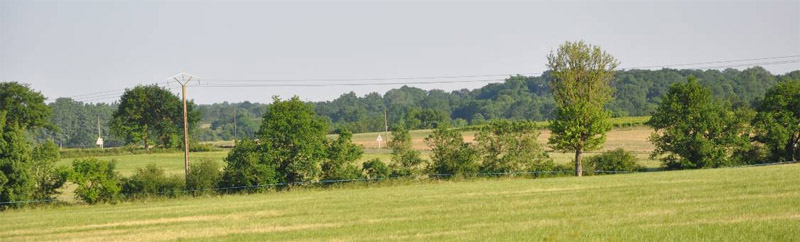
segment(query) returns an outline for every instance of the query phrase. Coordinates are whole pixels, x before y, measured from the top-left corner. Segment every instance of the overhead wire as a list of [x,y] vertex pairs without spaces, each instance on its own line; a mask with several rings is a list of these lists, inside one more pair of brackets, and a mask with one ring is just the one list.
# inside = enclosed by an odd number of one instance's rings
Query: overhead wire
[[[205,79],[197,87],[218,88],[274,87],[320,87],[343,86],[374,86],[397,85],[415,85],[438,84],[489,82],[503,81],[508,77],[519,75],[541,75],[541,73],[518,73],[516,74],[494,74],[468,75],[397,77],[355,78],[333,78],[299,79]],[[716,69],[749,66],[758,66],[800,63],[800,55],[780,56],[727,60],[660,65],[644,66],[621,67],[622,70],[696,66],[702,69]],[[106,100],[117,97],[124,93],[127,89],[120,89],[69,96],[77,101],[92,102],[90,101]],[[403,80],[429,80],[425,81],[400,82]],[[466,78],[483,78],[481,79],[451,80],[446,79],[464,79]],[[155,84],[168,84],[172,82],[163,82]],[[712,64],[727,64],[714,66]],[[776,60],[774,61],[763,61],[765,60]]]

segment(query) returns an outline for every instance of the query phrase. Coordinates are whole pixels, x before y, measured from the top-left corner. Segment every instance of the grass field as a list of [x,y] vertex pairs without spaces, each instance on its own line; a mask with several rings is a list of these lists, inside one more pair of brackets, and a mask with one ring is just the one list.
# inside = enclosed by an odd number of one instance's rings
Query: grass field
[[[650,159],[648,154],[653,148],[652,144],[647,140],[652,130],[645,126],[616,128],[609,132],[606,142],[601,150],[586,153],[590,156],[606,150],[621,148],[634,153],[640,164],[650,168],[656,168],[661,165],[658,161]],[[155,154],[123,155],[97,157],[100,159],[117,161],[117,170],[123,175],[127,176],[133,174],[137,168],[142,167],[150,163],[154,163],[163,168],[172,174],[181,174],[183,170],[183,153],[159,153]],[[365,146],[365,154],[357,164],[371,159],[378,158],[387,163],[391,161],[390,150],[383,147],[378,150],[375,139],[379,133],[363,133],[354,135],[353,142]],[[431,130],[413,130],[411,134],[414,147],[422,151],[423,158],[428,159],[428,148],[423,139],[430,134]],[[223,158],[227,155],[227,151],[199,152],[190,153],[191,161],[206,159],[223,163]],[[550,156],[558,163],[564,163],[571,162],[574,157],[572,153],[564,153],[549,151]],[[546,144],[551,132],[544,130],[538,139],[542,145]],[[468,131],[462,133],[468,142],[474,141],[475,132]],[[63,158],[56,165],[70,165],[75,158]]]
[[313,189],[261,194],[128,202],[116,205],[76,206],[15,210],[0,213],[0,238],[4,241],[32,240],[39,241],[184,240],[364,240],[375,241],[398,240],[489,240],[674,241],[697,240],[726,241],[800,241],[800,164],[774,166],[628,174],[577,178],[571,177],[540,179],[502,179],[391,184],[331,189]]

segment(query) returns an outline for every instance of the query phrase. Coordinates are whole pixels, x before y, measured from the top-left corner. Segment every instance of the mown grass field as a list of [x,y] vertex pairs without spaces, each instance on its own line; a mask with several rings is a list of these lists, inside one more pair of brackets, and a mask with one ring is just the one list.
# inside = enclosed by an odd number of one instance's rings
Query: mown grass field
[[13,210],[0,213],[0,241],[27,241],[198,240],[295,240],[299,241],[340,240],[384,241],[391,240],[451,240],[456,241],[517,240],[604,241],[684,241],[688,240],[733,241],[800,241],[800,168],[800,164],[774,166],[610,175],[578,178],[570,177],[539,179],[490,179],[486,180],[414,182],[328,189],[310,189],[260,194],[125,202],[117,205],[74,206]]

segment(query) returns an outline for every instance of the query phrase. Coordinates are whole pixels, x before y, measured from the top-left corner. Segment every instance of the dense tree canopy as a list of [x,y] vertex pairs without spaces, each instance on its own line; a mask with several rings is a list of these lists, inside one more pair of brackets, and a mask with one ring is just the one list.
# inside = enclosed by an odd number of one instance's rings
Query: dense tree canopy
[[651,141],[656,147],[652,154],[653,157],[660,157],[666,168],[671,169],[685,169],[718,167],[730,165],[730,156],[733,150],[747,144],[748,139],[745,133],[745,116],[734,113],[728,105],[712,97],[710,88],[704,86],[691,76],[687,82],[673,84],[669,90],[664,96],[661,104],[648,123],[655,131],[651,137]]
[[52,114],[52,110],[44,103],[45,97],[40,93],[32,90],[26,85],[15,82],[2,82],[0,85],[0,109],[6,112],[5,122],[7,126],[16,126],[24,130],[31,130],[37,128],[47,128],[56,129],[50,123],[49,119]]
[[800,126],[800,79],[780,83],[775,87],[767,91],[764,99],[758,107],[758,113],[753,121],[753,125],[756,131],[755,139],[765,144],[769,148],[773,161],[796,161],[800,156]]
[[[181,100],[167,89],[153,85],[147,86],[138,86],[132,89],[128,89],[122,96],[118,108],[114,113],[111,126],[114,133],[124,138],[127,143],[137,143],[142,141],[147,148],[152,138],[156,139],[163,148],[182,146],[183,113]],[[199,119],[199,113],[195,110],[193,102],[187,102],[187,109],[190,128],[194,127]]]

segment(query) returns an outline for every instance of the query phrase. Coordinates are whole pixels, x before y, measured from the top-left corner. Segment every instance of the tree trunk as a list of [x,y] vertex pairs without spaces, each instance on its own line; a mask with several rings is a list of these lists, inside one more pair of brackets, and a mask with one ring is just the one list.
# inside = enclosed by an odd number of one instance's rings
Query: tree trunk
[[582,175],[582,166],[581,162],[582,156],[582,151],[581,149],[577,149],[575,155],[575,164],[576,170],[575,174],[577,177],[581,177]]

